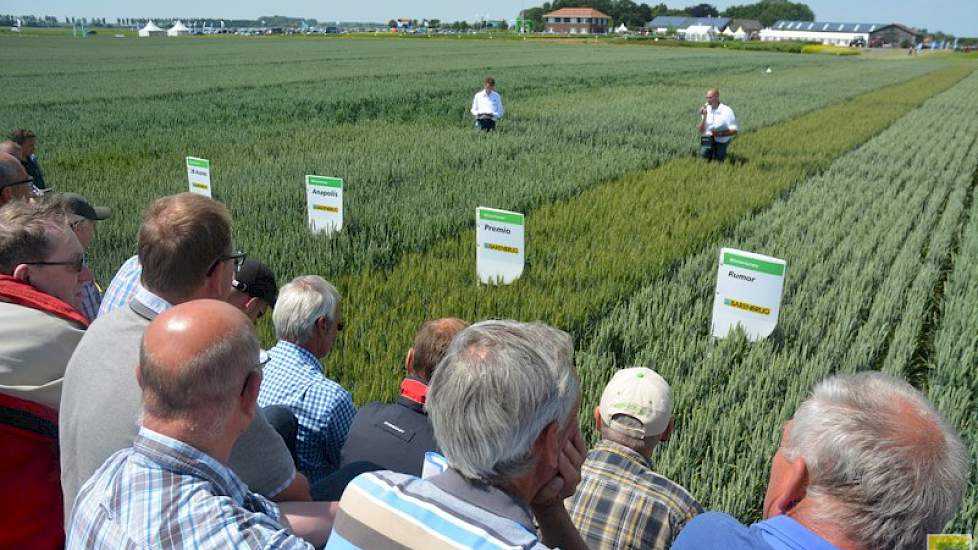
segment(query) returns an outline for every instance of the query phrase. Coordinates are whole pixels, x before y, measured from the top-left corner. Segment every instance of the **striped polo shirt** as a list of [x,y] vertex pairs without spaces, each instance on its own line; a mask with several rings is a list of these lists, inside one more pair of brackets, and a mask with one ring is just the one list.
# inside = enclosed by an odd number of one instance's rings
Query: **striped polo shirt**
[[366,549],[377,550],[446,548],[451,549],[521,549],[542,550],[547,548],[539,540],[530,511],[513,497],[494,487],[471,482],[454,470],[450,469],[425,481],[410,475],[384,471],[362,474],[353,480],[343,494],[326,549],[331,550]]

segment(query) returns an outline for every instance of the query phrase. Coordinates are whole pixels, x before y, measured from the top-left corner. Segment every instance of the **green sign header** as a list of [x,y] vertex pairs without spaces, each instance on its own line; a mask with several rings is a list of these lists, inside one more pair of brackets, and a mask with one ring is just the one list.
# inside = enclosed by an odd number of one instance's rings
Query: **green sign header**
[[524,221],[524,214],[501,212],[491,210],[481,209],[479,211],[479,220],[501,222],[516,225],[523,225]]
[[725,253],[723,259],[723,264],[730,266],[742,268],[771,275],[780,276],[784,276],[785,264],[776,263],[752,258],[731,253]]
[[191,157],[187,157],[186,161],[188,166],[200,168],[209,169],[209,160],[205,159],[200,159]]
[[330,187],[343,189],[343,180],[339,178],[308,175],[306,179],[307,184],[317,186]]

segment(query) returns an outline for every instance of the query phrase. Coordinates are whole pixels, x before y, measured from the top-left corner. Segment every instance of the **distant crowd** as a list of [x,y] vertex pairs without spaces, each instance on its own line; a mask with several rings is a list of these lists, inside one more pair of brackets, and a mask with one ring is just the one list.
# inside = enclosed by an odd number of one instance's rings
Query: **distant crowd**
[[[541,322],[434,318],[421,325],[405,355],[399,396],[395,402],[354,405],[350,391],[324,375],[322,364],[345,331],[344,312],[357,312],[333,285],[316,274],[300,274],[279,288],[275,270],[250,256],[235,242],[231,213],[219,202],[190,192],[158,198],[146,207],[134,242],[136,250],[103,290],[90,273],[86,251],[114,212],[46,182],[36,155],[36,134],[21,128],[0,146],[0,495],[10,504],[0,519],[0,548],[289,548],[372,549],[491,548],[920,550],[927,547],[927,535],[940,533],[959,508],[973,466],[958,434],[921,392],[901,380],[876,372],[838,375],[816,383],[782,430],[768,479],[762,520],[750,525],[699,504],[717,495],[692,493],[656,471],[655,452],[684,429],[674,415],[671,385],[649,365],[618,370],[606,382],[598,407],[584,412],[571,335]],[[266,351],[260,348],[254,323],[269,312],[278,342]],[[589,450],[580,431],[581,413],[600,436]],[[744,424],[744,440],[774,437]],[[720,101],[713,89],[707,103]]]

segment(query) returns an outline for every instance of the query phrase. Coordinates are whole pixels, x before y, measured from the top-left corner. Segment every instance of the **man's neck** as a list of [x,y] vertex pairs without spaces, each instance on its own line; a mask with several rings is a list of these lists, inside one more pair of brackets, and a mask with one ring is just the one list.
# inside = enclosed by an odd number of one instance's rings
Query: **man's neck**
[[503,491],[512,496],[525,506],[529,507],[540,488],[534,481],[533,471],[532,468],[529,472],[515,479],[499,484],[498,488]]
[[178,421],[169,421],[146,415],[143,421],[143,426],[156,432],[186,444],[210,456],[222,464],[228,465],[230,453],[234,443],[234,439],[229,440],[225,437],[212,437],[191,428],[184,422]]
[[804,499],[784,514],[792,519],[817,535],[824,540],[832,545],[839,550],[866,550],[859,545],[854,543],[843,533],[837,528],[826,526],[816,520],[816,516],[813,504],[810,499]]
[[318,353],[315,344],[312,340],[308,340],[303,342],[300,342],[288,340],[282,340],[304,350],[311,354],[318,359],[322,357]]

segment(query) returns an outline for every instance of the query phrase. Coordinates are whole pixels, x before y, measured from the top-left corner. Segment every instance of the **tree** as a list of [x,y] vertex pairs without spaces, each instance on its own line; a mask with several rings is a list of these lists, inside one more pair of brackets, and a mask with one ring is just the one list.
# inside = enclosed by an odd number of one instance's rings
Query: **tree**
[[757,4],[739,5],[731,6],[723,12],[724,17],[751,19],[758,20],[765,27],[772,26],[776,20],[815,21],[815,16],[812,10],[804,3],[795,3],[788,0],[760,0]]
[[718,17],[719,13],[716,7],[710,4],[702,3],[697,5],[688,7],[684,10],[692,17]]
[[429,19],[428,24],[429,28],[436,29],[440,27],[442,22],[438,19]]
[[397,21],[393,19],[390,19],[387,24],[389,28],[394,28],[398,27]]

